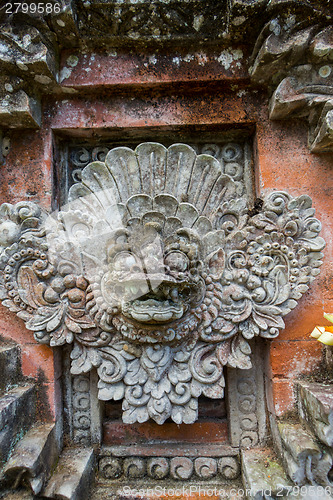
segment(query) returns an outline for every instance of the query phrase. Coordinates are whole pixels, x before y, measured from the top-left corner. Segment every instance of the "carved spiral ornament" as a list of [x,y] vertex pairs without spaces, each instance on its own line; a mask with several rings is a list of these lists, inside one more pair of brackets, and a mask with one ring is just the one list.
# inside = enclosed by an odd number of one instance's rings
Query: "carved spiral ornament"
[[209,481],[215,478],[227,482],[231,482],[238,478],[240,471],[239,457],[235,456],[212,457],[202,456],[194,456],[188,457],[182,456],[162,457],[117,457],[106,455],[102,455],[98,464],[98,471],[103,480],[112,481],[120,478],[135,479],[142,479],[146,473],[149,478],[155,480],[168,479],[181,481],[193,479],[203,481]]
[[[295,198],[284,192],[274,192],[265,197],[257,210],[251,208],[241,181],[243,173],[241,146],[231,144],[220,148],[207,144],[202,155],[186,144],[174,144],[168,148],[156,143],[142,143],[135,149],[120,147],[94,154],[96,160],[84,167],[77,182],[69,189],[69,204],[49,216],[33,203],[3,204],[0,208],[0,297],[4,305],[20,317],[39,342],[55,346],[73,343],[71,371],[75,375],[85,374],[97,367],[99,396],[103,400],[123,400],[123,421],[127,423],[143,422],[151,418],[161,425],[168,417],[177,423],[193,423],[198,417],[198,397],[222,398],[224,391],[223,367],[250,368],[250,339],[256,336],[275,338],[284,326],[283,318],[297,303],[319,271],[325,241],[319,235],[320,223],[315,217],[310,198],[306,195]],[[184,461],[178,467],[171,463],[171,469],[186,475],[188,466]],[[216,465],[201,467],[197,462],[199,474],[210,474]],[[251,400],[248,396],[243,403],[245,413],[251,413]],[[128,470],[141,470],[141,465],[132,463]],[[151,463],[151,474],[158,469]],[[163,474],[164,465],[155,474]]]

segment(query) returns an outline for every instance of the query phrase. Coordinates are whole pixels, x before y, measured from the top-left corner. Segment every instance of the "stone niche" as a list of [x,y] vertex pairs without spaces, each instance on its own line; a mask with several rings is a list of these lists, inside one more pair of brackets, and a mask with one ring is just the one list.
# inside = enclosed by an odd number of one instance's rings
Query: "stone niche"
[[[284,326],[283,317],[292,309],[319,271],[324,241],[318,235],[320,228],[307,194],[294,198],[285,192],[272,192],[261,199],[255,198],[251,135],[235,133],[223,134],[182,137],[182,142],[161,137],[133,142],[111,139],[100,144],[59,141],[55,155],[56,187],[54,199],[59,201],[59,208],[49,215],[32,202],[2,205],[1,243],[2,247],[1,264],[4,271],[1,289],[2,302],[23,319],[38,341],[55,347],[63,345],[63,372],[67,429],[75,443],[131,444],[163,441],[202,444],[201,455],[214,457],[213,469],[223,457],[236,457],[240,448],[258,444],[266,438],[264,378],[265,339],[275,338]],[[164,454],[173,453],[170,446]]]

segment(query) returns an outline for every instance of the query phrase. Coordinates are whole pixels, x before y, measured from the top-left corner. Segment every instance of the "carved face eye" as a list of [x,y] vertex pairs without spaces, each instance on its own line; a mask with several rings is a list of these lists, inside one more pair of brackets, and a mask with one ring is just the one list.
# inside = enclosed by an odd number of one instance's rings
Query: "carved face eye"
[[113,270],[118,271],[128,272],[133,271],[131,272],[139,271],[140,269],[140,265],[139,265],[135,256],[129,252],[124,252],[117,253],[115,256],[113,260],[112,265]]
[[178,251],[173,251],[168,254],[165,258],[165,263],[170,269],[171,270],[175,270],[181,272],[182,272],[186,271],[189,267],[189,260],[187,256],[183,253]]

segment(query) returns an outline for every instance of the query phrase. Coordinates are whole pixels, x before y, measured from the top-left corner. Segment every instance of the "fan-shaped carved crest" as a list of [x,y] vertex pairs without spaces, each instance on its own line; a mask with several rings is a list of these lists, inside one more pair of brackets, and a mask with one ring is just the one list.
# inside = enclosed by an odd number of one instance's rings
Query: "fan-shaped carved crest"
[[99,399],[123,399],[123,420],[128,423],[145,421],[150,418],[161,424],[170,416],[176,423],[191,423],[197,419],[197,399],[201,394],[211,398],[222,398],[224,389],[223,366],[250,368],[250,339],[255,336],[274,338],[284,326],[283,317],[292,309],[319,271],[324,241],[319,237],[320,223],[315,217],[310,198],[306,194],[295,199],[285,192],[273,192],[264,199],[260,210],[252,211],[235,175],[226,172],[221,161],[207,154],[198,154],[187,144],[175,144],[168,148],[156,143],[143,143],[134,150],[124,147],[111,149],[103,162],[92,162],[82,170],[82,180],[70,188],[68,205],[58,212],[48,216],[32,203],[4,204],[0,208],[1,282],[1,298],[4,304],[22,318],[37,340],[55,346],[73,342],[72,374],[86,373],[96,366],[99,377]]

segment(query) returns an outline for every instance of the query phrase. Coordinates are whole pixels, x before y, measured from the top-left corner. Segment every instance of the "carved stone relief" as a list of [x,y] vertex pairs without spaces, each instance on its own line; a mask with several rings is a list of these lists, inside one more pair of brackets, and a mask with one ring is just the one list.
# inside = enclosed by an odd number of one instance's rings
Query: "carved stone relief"
[[236,177],[242,163],[242,148],[235,144],[227,144],[218,159],[208,154],[199,154],[187,144],[175,144],[167,148],[157,143],[142,143],[135,150],[125,147],[110,149],[104,160],[91,162],[82,170],[81,179],[70,188],[68,203],[62,210],[49,216],[33,203],[3,204],[0,209],[0,233],[1,297],[3,304],[23,319],[38,341],[53,346],[73,344],[71,374],[81,376],[97,368],[99,400],[123,400],[123,421],[127,423],[142,422],[152,419],[161,425],[168,417],[178,424],[195,422],[198,414],[198,396],[220,399],[224,394],[224,366],[242,370],[251,368],[250,341],[253,337],[275,338],[284,326],[283,317],[294,307],[319,271],[325,241],[319,236],[320,226],[307,194],[294,198],[285,192],[272,192],[252,208],[243,184]]
[[[136,48],[149,44],[153,49],[151,59],[155,61],[155,55],[168,44],[182,49],[186,47],[200,47],[201,58],[206,59],[206,50],[213,44],[221,51],[217,58],[225,68],[229,69],[233,51],[239,46],[247,47],[249,55],[253,50],[252,65],[249,72],[253,83],[263,85],[276,91],[271,101],[271,118],[308,115],[310,126],[309,143],[311,150],[317,153],[332,150],[332,64],[332,35],[331,30],[332,0],[309,0],[302,2],[295,0],[285,2],[262,0],[232,0],[206,3],[196,0],[139,0],[132,2],[121,0],[51,0],[38,10],[28,4],[21,5],[8,2],[0,11],[0,115],[2,128],[39,128],[41,124],[41,96],[62,93],[76,94],[77,89],[63,85],[63,76],[59,70],[60,56],[64,49],[73,49],[80,53],[80,47],[86,47],[91,50],[105,50],[113,56],[117,54],[115,48]],[[247,69],[251,65],[245,50],[244,64]],[[175,59],[178,63],[183,54],[181,49]],[[189,54],[183,59],[188,61],[193,56]]]
[[333,69],[332,65],[333,43],[333,30],[332,26],[325,27],[321,24],[299,22],[295,16],[281,14],[272,20],[263,28],[252,56],[252,65],[249,70],[253,82],[266,85],[273,91],[270,101],[270,119],[289,119],[295,117],[307,118],[309,123],[308,145],[312,152],[319,153],[333,150],[333,112],[332,97]]
[[104,456],[102,451],[98,465],[99,473],[102,479],[107,480],[114,480],[119,478],[136,479],[147,476],[151,479],[157,480],[170,478],[170,479],[183,481],[192,479],[209,480],[216,478],[223,482],[236,479],[239,475],[240,471],[239,461],[237,456],[224,456],[220,457],[216,456],[194,456],[188,457],[182,456],[166,457],[162,456],[144,457],[117,456],[110,454]]
[[266,435],[266,407],[264,389],[264,362],[263,350],[258,338],[255,343],[252,343],[252,351],[251,358],[252,368],[245,371],[237,369],[228,369],[228,388],[227,395],[228,405],[230,441],[232,446],[243,448],[247,448],[255,446],[264,442]]

